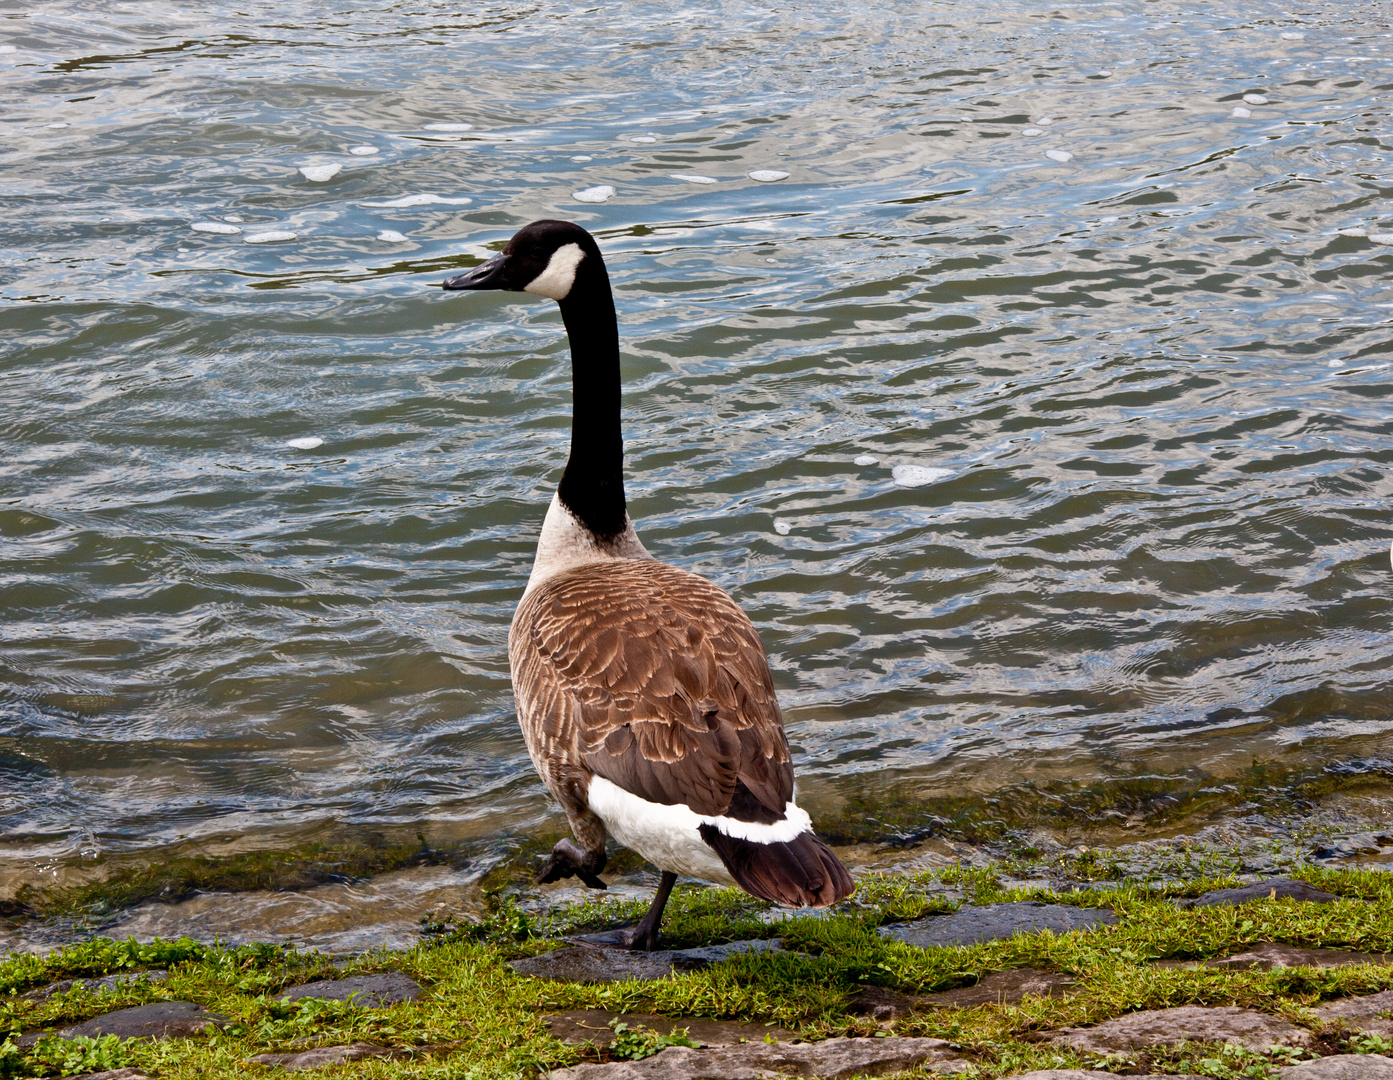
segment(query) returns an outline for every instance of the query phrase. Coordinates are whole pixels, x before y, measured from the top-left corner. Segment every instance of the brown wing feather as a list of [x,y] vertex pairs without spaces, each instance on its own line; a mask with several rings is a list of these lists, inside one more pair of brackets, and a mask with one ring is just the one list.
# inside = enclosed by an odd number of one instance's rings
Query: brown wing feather
[[730,597],[706,579],[655,561],[626,560],[586,565],[557,575],[526,596],[517,611],[510,636],[510,655],[519,715],[534,763],[555,795],[593,772],[648,800],[669,805],[681,803],[704,815],[735,813],[747,820],[778,820],[792,797],[792,765],[765,653],[753,625]]

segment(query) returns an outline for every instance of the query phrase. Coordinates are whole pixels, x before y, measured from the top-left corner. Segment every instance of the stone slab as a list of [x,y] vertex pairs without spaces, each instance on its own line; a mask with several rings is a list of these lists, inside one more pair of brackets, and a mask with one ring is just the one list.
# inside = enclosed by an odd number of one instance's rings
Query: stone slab
[[703,948],[646,952],[583,946],[566,947],[538,956],[509,961],[509,965],[521,974],[568,982],[620,982],[657,980],[673,974],[697,970],[737,955],[783,951],[777,940],[753,940]]
[[1295,946],[1268,942],[1262,943],[1247,951],[1233,956],[1204,961],[1203,966],[1211,968],[1250,970],[1270,970],[1295,967],[1327,968],[1368,963],[1381,964],[1393,964],[1393,954],[1372,954],[1339,949]]
[[918,1001],[928,1006],[966,1008],[989,1004],[1016,1004],[1027,996],[1050,997],[1066,996],[1077,983],[1072,976],[1026,968],[993,973],[985,976],[976,985],[919,996]]
[[[59,1030],[55,1033],[64,1039],[85,1036],[96,1038],[114,1034],[123,1039],[132,1038],[145,1039],[190,1038],[201,1034],[211,1028],[225,1026],[226,1017],[209,1012],[199,1005],[187,1002],[166,1001],[114,1011]],[[37,1039],[40,1033],[33,1033],[27,1037]]]
[[168,978],[168,972],[161,970],[137,972],[122,972],[96,978],[66,979],[25,993],[22,997],[27,1000],[42,1002],[80,987],[94,993],[118,989],[143,982],[150,984],[159,983]]
[[390,972],[382,974],[353,976],[337,980],[325,980],[290,988],[281,995],[283,999],[296,1000],[307,998],[342,1001],[364,1008],[376,1008],[414,1000],[422,991],[421,986],[403,972]]
[[1385,1056],[1369,1054],[1365,1055],[1340,1055],[1328,1057],[1280,1069],[1277,1074],[1283,1080],[1393,1080],[1393,1060]]
[[284,1053],[268,1053],[255,1056],[249,1060],[263,1065],[276,1066],[289,1071],[297,1071],[370,1059],[391,1057],[394,1053],[390,1048],[364,1042],[357,1042],[347,1045],[322,1047],[300,1052]]
[[1393,989],[1376,994],[1356,996],[1332,1000],[1316,1007],[1314,1011],[1324,1022],[1339,1022],[1365,1033],[1393,1037]]
[[1275,899],[1288,898],[1306,902],[1327,903],[1341,899],[1337,895],[1326,892],[1298,879],[1274,878],[1231,889],[1215,890],[1204,894],[1194,900],[1190,906],[1199,907],[1223,905],[1237,905],[1263,899]]
[[[1067,1069],[1063,1070],[1039,1070],[1004,1078],[1004,1080],[1118,1080],[1118,1074],[1094,1070],[1084,1070]],[[1142,1076],[1128,1076],[1126,1080],[1205,1080],[1205,1078],[1192,1075],[1168,1074],[1164,1075],[1149,1074]]]
[[705,1047],[738,1044],[742,1042],[763,1042],[767,1035],[781,1042],[791,1041],[797,1037],[794,1033],[780,1027],[761,1024],[685,1017],[676,1018],[647,1014],[625,1014],[597,1009],[582,1009],[545,1017],[554,1037],[570,1045],[591,1042],[606,1047],[613,1038],[612,1021],[627,1023],[630,1028],[645,1028],[668,1036],[675,1030],[686,1028],[691,1039]]
[[784,1077],[815,1077],[832,1080],[856,1076],[876,1076],[928,1065],[942,1072],[965,1071],[970,1065],[945,1042],[935,1038],[836,1038],[817,1043],[775,1044],[757,1043],[701,1049],[670,1047],[652,1057],[636,1062],[589,1063],[550,1072],[550,1080],[749,1080],[763,1076]]
[[1098,926],[1115,924],[1118,918],[1110,910],[1028,901],[966,907],[951,915],[932,916],[909,923],[894,924],[880,928],[881,935],[922,947],[968,945],[1046,930],[1058,933],[1091,929]]
[[1049,1041],[1071,1047],[1081,1052],[1102,1053],[1139,1050],[1188,1042],[1223,1042],[1243,1045],[1255,1051],[1262,1051],[1273,1045],[1304,1047],[1311,1043],[1310,1033],[1289,1023],[1256,1011],[1229,1006],[1221,1007],[1184,1006],[1177,1008],[1134,1012],[1087,1028],[1067,1028],[1051,1034]]
[[119,1069],[83,1074],[76,1076],[63,1078],[63,1080],[152,1080],[147,1074],[134,1067],[127,1067]]

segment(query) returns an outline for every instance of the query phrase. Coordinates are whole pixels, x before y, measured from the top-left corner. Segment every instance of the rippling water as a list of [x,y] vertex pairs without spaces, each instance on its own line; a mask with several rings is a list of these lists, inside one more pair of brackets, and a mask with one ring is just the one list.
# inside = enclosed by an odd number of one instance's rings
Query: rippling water
[[[567,447],[570,372],[556,306],[528,296],[440,294],[441,273],[475,263],[533,217],[568,216],[601,238],[621,309],[630,508],[655,555],[714,578],[747,608],[766,641],[815,818],[893,790],[930,804],[1058,785],[1228,783],[1250,764],[1379,775],[1393,767],[1392,530],[1393,45],[1384,4],[1351,1],[1297,17],[1275,2],[1176,6],[1157,2],[846,5],[496,3],[467,15],[430,0],[359,10],[293,0],[208,17],[154,3],[0,6],[0,635],[0,876],[12,883],[118,853],[270,847],[326,829],[396,829],[464,843],[556,825],[513,721],[504,638]],[[608,202],[572,197],[609,184]]]

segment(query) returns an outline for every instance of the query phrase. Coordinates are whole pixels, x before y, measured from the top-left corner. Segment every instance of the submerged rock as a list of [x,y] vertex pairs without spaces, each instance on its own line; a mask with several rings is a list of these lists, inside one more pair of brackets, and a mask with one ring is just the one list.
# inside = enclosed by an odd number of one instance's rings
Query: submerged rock
[[280,996],[293,1001],[304,998],[344,1001],[363,1008],[376,1008],[413,1000],[422,992],[422,987],[407,975],[395,971],[382,974],[354,976],[342,979],[320,981],[291,988]]
[[644,1028],[669,1036],[674,1030],[686,1029],[691,1040],[705,1047],[738,1044],[743,1041],[763,1043],[766,1036],[782,1042],[798,1038],[795,1034],[783,1028],[756,1023],[746,1023],[698,1018],[676,1018],[645,1014],[626,1014],[597,1009],[582,1009],[545,1017],[554,1038],[569,1044],[592,1042],[606,1047],[615,1035],[611,1024],[616,1021],[627,1024],[631,1029]]
[[565,947],[539,956],[509,961],[509,965],[521,974],[569,982],[611,982],[648,981],[667,977],[671,974],[697,970],[737,955],[755,952],[782,951],[778,941],[752,940],[702,948],[642,952],[586,946]]
[[1221,905],[1238,905],[1262,899],[1275,899],[1288,898],[1306,902],[1327,903],[1341,899],[1337,895],[1326,892],[1304,881],[1296,879],[1274,878],[1236,888],[1216,890],[1203,894],[1187,906],[1201,907]]
[[987,1004],[1015,1004],[1027,996],[1060,997],[1077,983],[1072,976],[1027,968],[993,973],[985,976],[975,985],[921,996],[918,1000],[923,1004],[940,1007],[971,1007]]
[[1277,1075],[1284,1080],[1393,1080],[1393,1059],[1382,1055],[1368,1054],[1364,1055],[1341,1055],[1328,1057],[1280,1069]]
[[348,1045],[322,1047],[294,1053],[270,1053],[257,1055],[249,1060],[261,1064],[278,1067],[291,1071],[296,1071],[341,1064],[373,1058],[393,1057],[394,1052],[390,1048],[363,1042],[356,1042]]
[[1366,1033],[1393,1037],[1393,989],[1379,993],[1339,999],[1327,1002],[1315,1008],[1316,1014],[1325,1022],[1341,1022],[1350,1027]]
[[937,1038],[836,1038],[817,1043],[784,1044],[751,1043],[705,1049],[670,1047],[652,1057],[640,1061],[580,1065],[550,1073],[550,1080],[748,1080],[752,1077],[792,1075],[836,1080],[845,1077],[891,1073],[927,1065],[941,1072],[965,1071],[969,1066],[948,1043]]
[[1139,1011],[1109,1020],[1092,1027],[1062,1029],[1051,1036],[1050,1041],[1084,1052],[1101,1053],[1138,1050],[1187,1042],[1224,1042],[1238,1044],[1255,1051],[1262,1051],[1273,1045],[1308,1046],[1311,1040],[1310,1033],[1289,1023],[1256,1011],[1229,1006],[1221,1007],[1184,1006],[1170,1009]]
[[951,915],[930,916],[910,923],[894,924],[880,928],[880,934],[920,947],[967,945],[1045,930],[1062,933],[1118,923],[1117,916],[1107,909],[1081,908],[1060,904],[1044,904],[1037,900],[966,907]]

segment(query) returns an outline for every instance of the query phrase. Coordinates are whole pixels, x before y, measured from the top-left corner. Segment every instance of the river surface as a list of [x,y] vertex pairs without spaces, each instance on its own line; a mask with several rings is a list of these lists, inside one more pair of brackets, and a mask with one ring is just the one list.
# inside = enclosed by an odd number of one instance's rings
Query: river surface
[[0,2],[0,893],[170,853],[272,850],[318,836],[413,836],[478,852],[562,825],[530,767],[514,717],[504,642],[543,513],[568,451],[569,357],[555,304],[520,294],[443,295],[434,284],[486,256],[529,219],[569,217],[600,238],[621,309],[629,506],[651,551],[730,590],[761,630],[781,692],[805,804],[837,834],[884,803],[888,830],[939,811],[991,817],[1025,805],[1145,821],[1156,805],[1211,790],[1257,797],[1296,778],[1393,776],[1393,618],[1393,41],[1386,3],[1117,3],[661,4],[381,2],[368,10],[288,0],[206,14],[163,3]]

